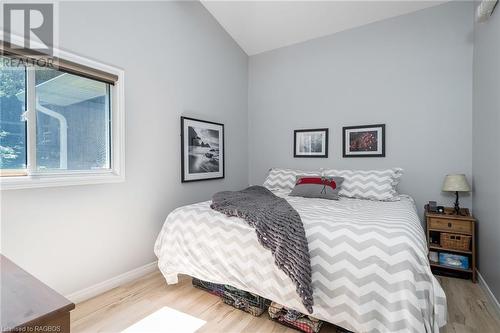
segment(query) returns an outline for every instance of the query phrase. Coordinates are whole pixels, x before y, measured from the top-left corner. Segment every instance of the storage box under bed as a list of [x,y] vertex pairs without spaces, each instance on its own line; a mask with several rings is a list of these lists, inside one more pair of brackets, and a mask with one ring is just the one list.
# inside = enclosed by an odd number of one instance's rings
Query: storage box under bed
[[296,311],[284,307],[267,299],[249,292],[238,289],[228,285],[217,284],[193,278],[191,283],[196,287],[220,297],[223,302],[236,308],[251,314],[255,316],[259,316],[267,310],[271,319],[285,326],[308,333],[318,333],[324,322]]

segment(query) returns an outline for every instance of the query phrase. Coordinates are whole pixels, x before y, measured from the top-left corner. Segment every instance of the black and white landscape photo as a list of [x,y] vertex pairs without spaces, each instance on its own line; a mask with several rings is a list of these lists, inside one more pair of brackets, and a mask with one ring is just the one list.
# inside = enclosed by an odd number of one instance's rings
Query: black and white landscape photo
[[182,141],[182,182],[224,178],[224,125],[222,124],[199,120],[185,117],[181,117]]
[[328,157],[328,129],[307,129],[303,130],[294,130],[294,157]]

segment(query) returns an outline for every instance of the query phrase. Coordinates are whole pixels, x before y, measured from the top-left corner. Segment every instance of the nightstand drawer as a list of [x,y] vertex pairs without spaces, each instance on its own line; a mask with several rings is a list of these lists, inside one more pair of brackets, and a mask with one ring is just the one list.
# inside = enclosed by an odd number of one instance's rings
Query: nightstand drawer
[[452,232],[460,232],[472,234],[472,223],[468,221],[464,221],[447,219],[434,218],[430,218],[430,229],[448,230]]

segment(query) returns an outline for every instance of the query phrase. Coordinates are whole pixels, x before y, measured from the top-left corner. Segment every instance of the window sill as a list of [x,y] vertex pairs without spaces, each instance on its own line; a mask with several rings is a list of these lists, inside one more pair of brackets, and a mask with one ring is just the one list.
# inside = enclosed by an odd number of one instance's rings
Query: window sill
[[99,184],[110,183],[116,183],[125,181],[125,176],[112,172],[108,172],[104,173],[100,173],[84,174],[80,173],[66,174],[45,174],[24,176],[0,177],[0,190],[10,190],[34,188],[55,187],[81,185]]

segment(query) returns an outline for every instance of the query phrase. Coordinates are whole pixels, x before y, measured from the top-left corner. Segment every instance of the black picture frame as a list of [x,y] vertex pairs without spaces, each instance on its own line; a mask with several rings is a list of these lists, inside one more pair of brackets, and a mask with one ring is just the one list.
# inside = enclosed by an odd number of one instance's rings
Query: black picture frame
[[[304,129],[294,130],[293,156],[296,158],[328,158],[329,138],[329,128],[319,128],[317,129]],[[323,153],[320,154],[310,153],[309,154],[305,153],[302,154],[298,153],[298,148],[297,144],[298,144],[297,136],[301,134],[305,134],[310,132],[322,132],[325,137]]]
[[[360,157],[386,157],[386,141],[385,143],[386,125],[384,124],[376,124],[372,125],[352,126],[343,127],[343,158]],[[377,147],[377,152],[375,153],[367,150],[366,152],[360,151],[350,151],[347,146],[348,141],[350,147],[351,139],[347,137],[352,133],[357,131],[358,129],[360,134],[364,131],[369,132],[373,132],[377,131]],[[369,129],[374,129],[371,131],[366,131]],[[380,147],[378,144],[380,141]]]
[[[183,183],[199,181],[221,179],[225,178],[225,150],[224,125],[225,124],[182,116],[180,120],[181,128],[181,182]],[[190,166],[189,145],[187,141],[189,140],[189,132],[186,137],[185,129],[188,128],[189,124],[193,125],[196,124],[209,130],[220,131],[217,142],[219,144],[216,151],[208,150],[204,155],[210,154],[213,156],[217,151],[218,155],[218,161],[219,171],[215,172],[190,172]],[[211,159],[204,163],[215,163],[215,159],[213,160],[209,157],[206,159]],[[208,147],[202,146],[198,146],[201,148],[210,148],[209,142]],[[201,142],[203,145],[203,140],[199,138]],[[204,154],[201,151],[200,154]]]

